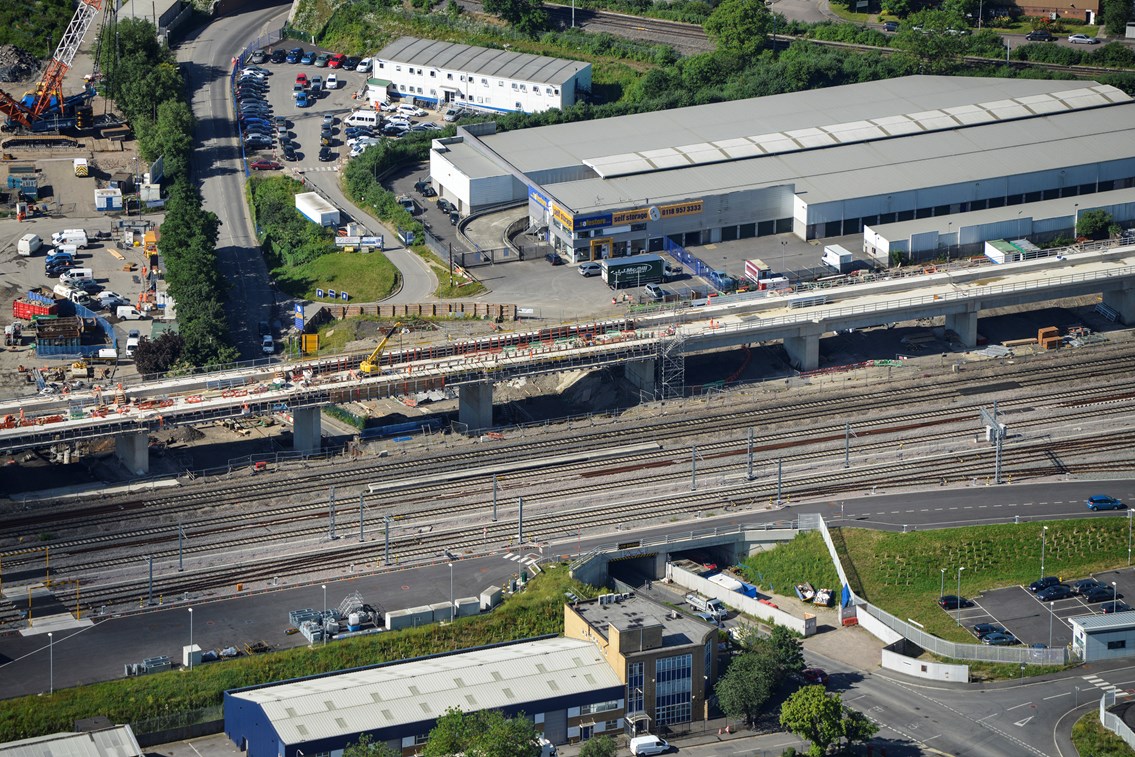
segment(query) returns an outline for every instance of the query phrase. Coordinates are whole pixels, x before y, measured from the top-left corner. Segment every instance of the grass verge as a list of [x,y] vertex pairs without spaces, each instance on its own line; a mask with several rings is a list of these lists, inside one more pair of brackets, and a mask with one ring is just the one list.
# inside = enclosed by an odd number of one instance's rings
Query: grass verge
[[394,265],[381,253],[360,254],[356,253],[330,253],[294,266],[281,266],[273,269],[272,275],[280,288],[296,298],[315,300],[316,288],[348,292],[352,302],[374,302],[384,298],[394,291],[399,273]]
[[1093,709],[1074,724],[1071,736],[1073,742],[1079,754],[1088,757],[1130,757],[1132,750],[1122,739],[1102,726],[1100,722],[1098,712]]
[[450,625],[439,624],[336,642],[324,646],[306,647],[206,664],[190,672],[178,671],[57,690],[53,695],[29,696],[5,701],[0,709],[0,743],[73,729],[74,720],[101,715],[116,723],[131,723],[219,705],[224,691],[245,686],[542,635],[562,632],[564,591],[570,591],[581,597],[596,596],[596,590],[571,579],[565,564],[550,567],[530,582],[526,590],[509,598],[491,614],[460,619]]
[[794,584],[807,581],[817,588],[829,588],[838,592],[840,584],[837,572],[831,562],[827,549],[819,532],[799,533],[792,541],[778,544],[775,548],[751,555],[742,564],[742,570],[751,583],[786,596],[794,596]]

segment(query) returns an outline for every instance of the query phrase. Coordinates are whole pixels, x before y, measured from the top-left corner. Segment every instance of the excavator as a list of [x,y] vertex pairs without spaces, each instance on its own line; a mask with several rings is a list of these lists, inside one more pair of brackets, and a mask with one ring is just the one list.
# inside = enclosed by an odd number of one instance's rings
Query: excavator
[[360,372],[367,374],[372,374],[380,372],[380,358],[383,351],[390,338],[401,328],[402,324],[399,320],[390,328],[371,354],[360,363]]
[[96,94],[93,85],[89,80],[81,93],[65,98],[62,93],[63,81],[95,16],[103,9],[104,0],[81,0],[55,52],[35,90],[27,92],[20,101],[0,90],[0,112],[7,116],[6,128],[10,130],[21,127],[36,131],[66,128],[76,125],[83,126],[80,109],[87,108],[86,103]]

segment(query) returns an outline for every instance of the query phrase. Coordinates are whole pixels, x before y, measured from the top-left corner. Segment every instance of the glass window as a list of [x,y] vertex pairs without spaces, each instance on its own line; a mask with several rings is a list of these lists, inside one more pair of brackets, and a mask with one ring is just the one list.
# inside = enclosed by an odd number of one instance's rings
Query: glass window
[[489,82],[488,82],[487,78],[481,78],[481,85],[486,87],[489,86]]
[[446,76],[447,80],[453,80],[453,74],[451,73],[447,73]]
[[517,83],[513,82],[512,84],[512,88],[514,91],[518,90],[519,86]]
[[431,70],[430,73],[430,77],[432,78],[436,77],[436,74],[437,72],[433,70]]
[[659,726],[674,723],[689,722],[691,718],[692,672],[692,653],[659,659],[655,662],[655,704],[654,723]]
[[627,693],[626,697],[627,705],[626,712],[631,713],[642,712],[644,709],[644,697],[643,693],[644,675],[644,662],[635,662],[628,665],[627,688]]
[[1114,641],[1110,641],[1106,644],[1109,650],[1113,650],[1124,649],[1126,646],[1126,640],[1116,640]]
[[587,715],[617,710],[620,703],[616,700],[614,701],[602,702],[581,706],[580,711],[580,715]]
[[396,66],[395,68],[396,72],[401,72],[401,66]]
[[419,746],[423,745],[428,742],[429,736],[428,732],[425,734],[418,734],[414,736],[414,745]]

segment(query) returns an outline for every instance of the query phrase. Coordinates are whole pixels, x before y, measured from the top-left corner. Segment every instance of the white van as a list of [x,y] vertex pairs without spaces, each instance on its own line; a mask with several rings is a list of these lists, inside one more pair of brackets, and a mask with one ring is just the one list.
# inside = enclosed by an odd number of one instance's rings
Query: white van
[[376,110],[359,110],[351,113],[343,119],[343,123],[348,126],[368,126],[378,128],[382,119]]
[[119,319],[126,320],[138,320],[144,318],[144,314],[137,310],[135,307],[127,305],[121,305],[116,307],[116,315]]
[[645,735],[632,738],[629,743],[629,748],[632,755],[656,755],[665,753],[670,750],[670,745],[664,740],[652,735]]
[[88,280],[93,280],[94,278],[92,269],[88,268],[71,268],[60,275],[60,282],[64,284],[71,284],[79,281]]
[[35,234],[27,234],[18,239],[17,249],[19,256],[31,256],[42,247],[42,240]]
[[52,235],[52,243],[56,245],[65,244],[69,244],[81,248],[86,248],[89,243],[85,230],[81,229],[66,229]]
[[140,337],[129,337],[126,341],[125,345],[124,356],[130,360],[134,357],[135,350],[140,341]]

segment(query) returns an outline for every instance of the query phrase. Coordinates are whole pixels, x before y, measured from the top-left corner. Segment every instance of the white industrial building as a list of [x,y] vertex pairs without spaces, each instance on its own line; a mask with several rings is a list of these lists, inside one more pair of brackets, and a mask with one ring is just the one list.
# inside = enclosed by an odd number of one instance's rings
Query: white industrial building
[[1096,614],[1069,618],[1073,633],[1072,650],[1083,662],[1091,662],[1121,658],[1127,658],[1135,655],[1135,612],[1119,612],[1111,614]]
[[389,44],[375,55],[372,76],[390,83],[381,90],[400,97],[438,105],[453,103],[472,109],[497,112],[538,112],[569,107],[591,89],[591,68],[590,63],[404,36]]
[[805,240],[842,236],[895,223],[1001,208],[1001,218],[1015,218],[1024,204],[1131,188],[1135,181],[1135,101],[1119,89],[1091,82],[957,77],[915,76],[620,117],[497,133],[490,123],[459,129],[456,137],[434,140],[430,171],[439,191],[459,205],[464,214],[509,201],[527,202],[530,231],[537,231],[560,252],[575,261],[666,249],[669,242],[687,246],[791,232]]
[[129,725],[110,725],[108,721],[105,725],[95,725],[89,730],[57,733],[0,744],[0,757],[142,757],[146,753],[140,746]]

